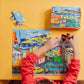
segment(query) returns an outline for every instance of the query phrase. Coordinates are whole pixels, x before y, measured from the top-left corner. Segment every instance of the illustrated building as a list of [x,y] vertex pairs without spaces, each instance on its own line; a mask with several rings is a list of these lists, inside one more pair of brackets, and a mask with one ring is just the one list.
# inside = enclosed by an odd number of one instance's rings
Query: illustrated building
[[16,66],[20,66],[20,65],[22,58],[22,52],[15,48],[13,48],[13,63],[12,63],[14,67]]
[[30,53],[30,50],[26,50],[26,55],[27,57]]
[[45,63],[46,57],[43,55],[41,55],[38,59],[37,64],[38,62],[38,65]]
[[18,42],[16,34],[16,32],[13,32],[13,39],[15,44],[19,43]]

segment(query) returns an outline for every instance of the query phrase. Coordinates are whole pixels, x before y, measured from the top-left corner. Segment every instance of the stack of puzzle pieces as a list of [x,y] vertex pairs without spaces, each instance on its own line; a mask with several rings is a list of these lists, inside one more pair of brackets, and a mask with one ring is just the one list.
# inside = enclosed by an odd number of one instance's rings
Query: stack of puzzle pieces
[[12,15],[10,19],[13,21],[14,20],[15,20],[17,21],[13,24],[17,26],[18,25],[21,27],[23,27],[22,21],[23,23],[25,20],[20,11],[17,12],[19,13],[15,13],[15,11],[12,11]]

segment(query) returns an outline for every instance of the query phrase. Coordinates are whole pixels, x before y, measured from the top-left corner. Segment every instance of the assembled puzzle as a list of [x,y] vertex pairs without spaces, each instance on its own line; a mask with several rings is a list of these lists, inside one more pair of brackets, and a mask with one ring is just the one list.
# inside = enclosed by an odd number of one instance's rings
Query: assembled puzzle
[[[60,42],[59,40],[60,45],[53,49],[46,52],[38,58],[38,59],[34,67],[34,75],[61,75],[66,74],[67,71],[69,67],[68,65],[69,65],[73,56],[73,51],[71,46],[69,42],[70,37],[71,38],[69,34],[65,35],[63,33]],[[21,66],[23,61],[30,53],[35,51],[37,49],[45,44],[47,40],[51,39],[46,36],[49,34],[50,34],[50,30],[13,30],[13,54],[12,67],[12,71],[13,75],[16,75],[21,74]]]
[[81,15],[81,8],[69,7],[52,7],[51,16],[51,28],[61,28],[74,29],[80,29],[80,25]]
[[15,26],[20,25],[18,26],[23,27],[22,21],[23,23],[25,20],[20,11],[17,12],[19,13],[15,13],[15,11],[12,11],[12,15],[10,19],[13,21],[13,20],[17,20],[16,21],[14,24]]

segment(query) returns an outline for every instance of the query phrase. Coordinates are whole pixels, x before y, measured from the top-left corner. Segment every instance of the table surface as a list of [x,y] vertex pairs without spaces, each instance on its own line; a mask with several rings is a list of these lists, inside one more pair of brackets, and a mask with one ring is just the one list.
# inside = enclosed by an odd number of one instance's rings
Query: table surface
[[[60,37],[62,33],[66,34],[67,32],[71,34],[76,34],[78,38],[79,49],[80,53],[80,59],[81,67],[79,75],[78,80],[84,80],[84,58],[83,56],[84,52],[83,54],[84,46],[84,38],[83,40],[84,32],[84,20],[83,22],[84,16],[84,3],[83,5],[84,0],[54,0],[0,0],[0,80],[20,80],[21,78],[21,76],[20,75],[14,76],[12,74],[12,37],[13,29],[49,29],[51,30],[51,35],[49,36],[54,37],[58,37],[56,36]],[[81,24],[81,29],[77,31],[78,30],[72,30],[72,31],[70,30],[50,29],[50,13],[51,11],[50,10],[52,6],[70,7],[81,7],[82,11]],[[24,26],[23,28],[19,28],[19,26],[16,27],[12,24],[15,23],[10,20],[11,12],[13,11],[18,12],[20,10],[26,21],[24,22]],[[65,76],[44,76],[46,77],[53,80],[64,80]],[[33,77],[37,77],[39,76],[35,76]],[[40,77],[42,77],[41,75]]]

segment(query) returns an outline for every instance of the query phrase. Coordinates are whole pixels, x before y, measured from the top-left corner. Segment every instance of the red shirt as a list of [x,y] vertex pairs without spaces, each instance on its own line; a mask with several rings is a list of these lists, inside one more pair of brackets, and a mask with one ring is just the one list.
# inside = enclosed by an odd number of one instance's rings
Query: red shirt
[[[34,77],[33,73],[34,75],[34,66],[38,58],[38,56],[33,53],[32,53],[30,54],[29,54],[25,60],[24,60],[21,68],[22,78],[22,84],[36,84],[39,80],[46,79],[48,78],[43,77],[35,78],[34,80],[33,76]],[[71,62],[70,66],[69,64],[69,69],[66,75],[66,77],[64,81],[63,80],[62,84],[76,84],[77,82],[78,72],[79,74],[80,68],[80,60],[72,59]],[[56,84],[60,84],[59,80],[58,82],[57,80],[56,82],[52,80],[53,83]]]

